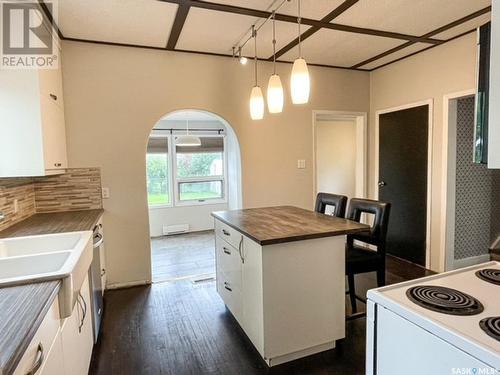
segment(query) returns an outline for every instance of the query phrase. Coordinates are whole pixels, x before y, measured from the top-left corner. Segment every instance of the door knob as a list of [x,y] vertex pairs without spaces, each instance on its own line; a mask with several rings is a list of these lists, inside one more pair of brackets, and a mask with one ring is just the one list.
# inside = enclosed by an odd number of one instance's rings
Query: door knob
[[387,185],[385,181],[379,181],[378,184],[379,187],[383,187]]

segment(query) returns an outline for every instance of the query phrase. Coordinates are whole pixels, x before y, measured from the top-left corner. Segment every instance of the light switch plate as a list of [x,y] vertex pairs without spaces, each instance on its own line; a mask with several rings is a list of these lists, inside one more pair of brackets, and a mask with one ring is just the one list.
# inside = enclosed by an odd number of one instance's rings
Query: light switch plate
[[102,190],[102,198],[105,199],[109,199],[110,197],[110,192],[109,188],[105,187],[103,187]]
[[297,162],[297,168],[300,169],[305,169],[306,167],[306,160],[302,159],[299,159]]

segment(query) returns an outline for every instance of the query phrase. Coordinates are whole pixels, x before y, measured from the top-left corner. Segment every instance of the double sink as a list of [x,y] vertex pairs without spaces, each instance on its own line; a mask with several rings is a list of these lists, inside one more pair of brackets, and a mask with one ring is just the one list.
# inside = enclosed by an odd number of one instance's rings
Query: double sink
[[59,293],[59,304],[61,317],[70,317],[79,293],[92,261],[93,254],[92,235],[91,231],[76,232],[0,239],[0,287],[10,286],[42,281],[55,280],[60,279],[62,283]]

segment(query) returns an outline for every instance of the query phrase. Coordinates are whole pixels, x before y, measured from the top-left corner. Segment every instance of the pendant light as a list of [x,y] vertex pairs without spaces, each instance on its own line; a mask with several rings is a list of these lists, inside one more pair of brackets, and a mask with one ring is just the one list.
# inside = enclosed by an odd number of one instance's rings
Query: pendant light
[[292,100],[293,104],[304,104],[309,101],[310,89],[310,78],[306,61],[302,58],[301,41],[301,9],[300,4],[301,0],[297,0],[298,2],[298,41],[299,57],[294,62],[292,70],[291,79],[291,92]]
[[201,141],[199,137],[195,136],[189,134],[189,122],[190,121],[186,120],[186,135],[180,136],[176,138],[176,145],[178,146],[191,147],[197,147],[201,146]]
[[281,113],[283,110],[284,95],[281,80],[278,74],[276,74],[276,47],[275,24],[275,12],[272,13],[273,45],[273,73],[270,78],[268,83],[267,94],[267,99],[268,111],[271,113]]
[[255,77],[254,86],[251,91],[250,102],[250,113],[252,120],[259,120],[263,119],[264,113],[264,100],[261,88],[258,86],[257,79],[257,34],[254,26],[252,26],[252,35],[254,39],[254,71]]

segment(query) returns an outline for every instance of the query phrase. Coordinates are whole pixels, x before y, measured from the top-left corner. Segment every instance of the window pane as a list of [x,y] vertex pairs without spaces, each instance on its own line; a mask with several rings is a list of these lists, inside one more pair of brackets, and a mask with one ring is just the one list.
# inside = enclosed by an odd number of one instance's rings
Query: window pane
[[177,177],[181,178],[192,177],[223,176],[223,152],[206,152],[204,153],[183,153],[177,154]]
[[198,182],[189,182],[179,183],[179,195],[181,201],[194,200],[199,200],[219,198],[223,198],[222,191],[222,181],[218,181]]
[[148,201],[149,205],[169,204],[170,202],[168,176],[169,176],[168,165],[168,154],[153,153],[155,154],[147,154],[146,158],[147,174],[147,181]]

